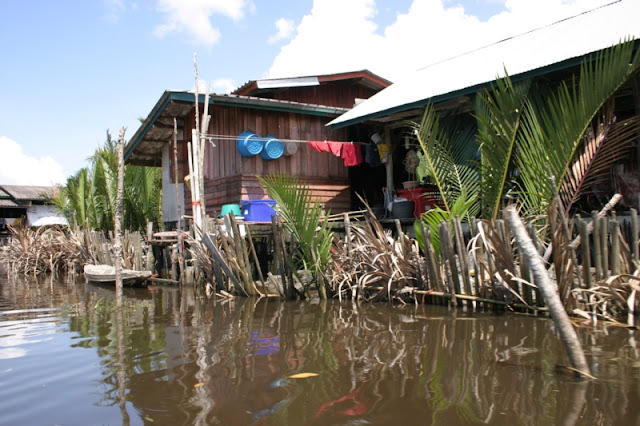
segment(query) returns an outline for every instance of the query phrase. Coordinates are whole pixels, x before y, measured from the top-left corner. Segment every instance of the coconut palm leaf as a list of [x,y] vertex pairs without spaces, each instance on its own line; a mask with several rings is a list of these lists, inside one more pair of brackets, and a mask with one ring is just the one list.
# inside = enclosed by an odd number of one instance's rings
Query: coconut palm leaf
[[312,197],[312,192],[308,186],[299,182],[296,178],[282,174],[276,174],[257,178],[264,185],[270,197],[276,201],[276,210],[279,216],[283,221],[283,226],[289,231],[297,245],[297,259],[291,259],[292,262],[298,260],[293,270],[305,269],[310,270],[317,285],[322,297],[326,297],[326,282],[325,275],[330,257],[331,244],[333,240],[333,234],[328,218],[324,213],[323,204]]
[[[432,244],[436,253],[440,254],[440,239],[438,229],[441,222],[446,221],[451,221],[457,217],[463,217],[468,214],[473,205],[478,203],[475,196],[468,198],[464,192],[459,197],[455,199],[449,211],[444,210],[437,206],[422,214],[421,219],[430,230]],[[424,238],[420,221],[414,222],[414,231],[420,248],[424,251]]]
[[152,167],[127,166],[125,170],[124,201],[124,218],[125,227],[129,229],[144,229],[148,221],[149,222],[160,225],[162,214],[161,169]]
[[[586,61],[581,64],[579,78],[574,78],[568,83],[564,81],[556,91],[546,98],[533,98],[531,110],[525,109],[522,137],[519,141],[524,154],[518,164],[521,174],[523,189],[529,198],[526,212],[536,214],[542,212],[552,198],[553,191],[548,186],[542,190],[543,198],[536,200],[534,195],[540,192],[547,179],[547,164],[555,178],[559,189],[565,181],[565,175],[571,170],[571,166],[591,124],[612,96],[637,73],[640,65],[640,53],[633,54],[633,42],[627,41],[597,53],[593,61]],[[570,200],[576,197],[566,195]],[[542,202],[535,206],[535,201]],[[580,189],[579,184],[574,190]]]
[[574,160],[566,174],[560,188],[559,193],[567,215],[575,203],[586,190],[610,177],[612,167],[635,149],[634,143],[637,133],[640,129],[638,117],[631,118],[621,123],[616,123],[613,108],[613,102],[610,102],[585,134],[583,143],[576,153]]
[[476,117],[478,121],[478,131],[477,136],[480,143],[481,156],[481,169],[482,181],[481,188],[482,210],[484,215],[492,219],[497,219],[501,208],[501,201],[511,188],[514,160],[517,150],[517,138],[524,110],[527,105],[526,99],[532,82],[527,81],[514,84],[507,74],[505,78],[497,80],[491,90],[484,91],[477,98],[475,109]]
[[[476,167],[472,164],[469,158],[469,152],[475,152],[474,138],[475,126],[465,126],[460,123],[453,125],[442,125],[433,106],[429,104],[425,109],[421,123],[418,129],[417,136],[429,169],[433,175],[435,183],[442,198],[443,205],[442,209],[448,212],[452,212],[452,204],[464,193],[466,199],[475,199],[479,191],[479,181]],[[479,203],[474,203],[468,206],[472,211],[464,214],[469,216],[477,214]]]

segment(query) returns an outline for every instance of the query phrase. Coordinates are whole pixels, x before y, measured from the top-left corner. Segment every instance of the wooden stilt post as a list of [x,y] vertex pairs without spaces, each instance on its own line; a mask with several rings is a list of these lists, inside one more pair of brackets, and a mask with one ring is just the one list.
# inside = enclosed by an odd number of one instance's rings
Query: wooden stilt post
[[121,127],[117,144],[118,164],[118,170],[115,219],[114,228],[114,235],[115,239],[114,248],[114,258],[116,294],[116,305],[119,310],[122,305],[122,289],[123,285],[122,276],[122,233],[121,226],[123,207],[123,185],[124,167],[123,152],[125,128]]

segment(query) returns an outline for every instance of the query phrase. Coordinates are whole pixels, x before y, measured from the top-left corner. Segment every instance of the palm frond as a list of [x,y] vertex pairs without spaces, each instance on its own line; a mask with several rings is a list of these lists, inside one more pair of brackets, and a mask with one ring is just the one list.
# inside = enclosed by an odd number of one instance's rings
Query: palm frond
[[508,75],[502,79],[498,79],[493,88],[482,93],[477,97],[475,111],[478,122],[478,138],[482,155],[481,160],[481,173],[482,177],[481,194],[484,215],[494,220],[498,217],[501,207],[501,200],[509,190],[511,181],[510,174],[513,170],[514,163],[513,159],[517,150],[517,138],[522,118],[525,108],[528,104],[526,101],[531,82],[527,80],[515,85]]
[[565,175],[559,191],[565,210],[565,215],[569,212],[574,203],[578,200],[585,190],[609,177],[611,168],[622,160],[624,156],[634,149],[633,143],[639,128],[639,121],[636,117],[619,124],[615,122],[613,102],[609,102],[602,110],[598,117],[586,133],[583,142],[580,146],[569,169]]
[[569,84],[563,83],[558,90],[547,99],[541,111],[539,122],[547,136],[546,145],[550,161],[549,165],[557,181],[558,190],[563,183],[565,174],[571,170],[571,165],[580,146],[591,124],[610,99],[640,68],[640,52],[633,53],[633,41],[626,41],[598,53],[592,61],[585,61],[581,64],[579,79],[573,79]]
[[311,189],[305,184],[299,182],[296,178],[281,173],[262,177],[258,176],[258,180],[264,185],[270,197],[276,201],[276,211],[283,222],[283,226],[287,229],[298,246],[297,251],[297,259],[291,259],[292,262],[298,260],[294,270],[301,269],[309,269],[312,273],[321,293],[324,294],[325,288],[319,288],[325,284],[324,276],[326,272],[326,267],[330,259],[330,252],[333,235],[328,218],[324,213],[323,205],[318,199],[313,199]]
[[462,158],[469,155],[470,147],[475,146],[473,141],[475,126],[442,126],[433,105],[428,105],[425,109],[421,123],[418,129],[417,137],[430,170],[433,174],[435,182],[443,202],[443,210],[451,212],[453,204],[462,194],[466,194],[469,198],[475,198],[479,190],[479,182],[477,170],[468,158]]

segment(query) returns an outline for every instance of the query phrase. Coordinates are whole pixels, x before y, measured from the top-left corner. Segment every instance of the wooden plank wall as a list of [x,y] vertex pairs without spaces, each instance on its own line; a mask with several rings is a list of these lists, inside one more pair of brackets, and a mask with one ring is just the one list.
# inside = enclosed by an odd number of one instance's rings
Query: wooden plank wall
[[[332,131],[324,126],[332,117],[313,116],[289,112],[281,112],[213,105],[210,109],[211,119],[208,134],[232,136],[231,139],[213,139],[214,146],[207,142],[205,162],[205,195],[208,212],[219,212],[223,204],[237,203],[244,199],[259,199],[268,198],[256,179],[256,175],[268,175],[276,173],[284,173],[298,178],[309,185],[315,195],[334,213],[348,211],[350,207],[349,171],[341,159],[328,153],[319,153],[310,149],[306,143],[298,143],[298,152],[291,156],[283,156],[275,160],[265,160],[259,155],[247,158],[240,155],[236,148],[236,137],[245,130],[249,130],[263,137],[269,135],[285,140],[330,140],[347,141],[347,130]],[[188,174],[186,141],[180,144],[179,154],[180,180],[184,181],[184,176]],[[185,119],[184,135],[190,137],[195,118],[195,109]],[[191,196],[189,188],[185,186],[185,200],[189,201]],[[186,202],[186,211],[189,215],[191,210],[190,202]]]
[[345,80],[347,81],[335,81],[328,84],[323,84],[315,86],[291,88],[275,93],[273,97],[275,99],[287,100],[304,103],[309,103],[346,108],[353,108],[354,104],[356,98],[367,99],[379,91],[377,91],[358,84],[354,84],[353,81]]

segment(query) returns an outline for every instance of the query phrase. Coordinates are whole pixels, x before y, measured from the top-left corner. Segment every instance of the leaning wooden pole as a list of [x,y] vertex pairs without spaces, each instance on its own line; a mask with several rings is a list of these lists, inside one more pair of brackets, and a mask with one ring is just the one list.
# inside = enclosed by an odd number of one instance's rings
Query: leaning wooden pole
[[123,158],[123,152],[125,128],[121,127],[117,144],[118,166],[118,173],[116,198],[114,232],[115,243],[114,244],[114,258],[116,294],[116,305],[118,309],[122,306],[122,288],[123,284],[122,279],[122,234],[121,225],[123,209],[124,163]]
[[547,271],[543,260],[540,256],[514,206],[507,206],[504,211],[504,216],[529,267],[533,275],[551,315],[559,331],[567,350],[572,367],[581,375],[590,376],[590,370],[579,340],[559,297],[556,286],[552,283]]

